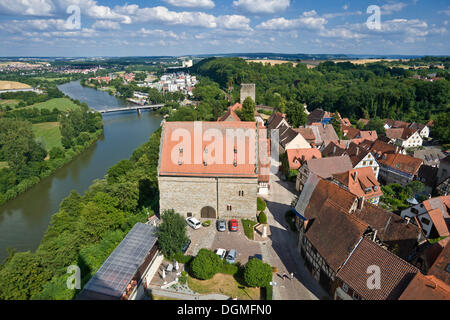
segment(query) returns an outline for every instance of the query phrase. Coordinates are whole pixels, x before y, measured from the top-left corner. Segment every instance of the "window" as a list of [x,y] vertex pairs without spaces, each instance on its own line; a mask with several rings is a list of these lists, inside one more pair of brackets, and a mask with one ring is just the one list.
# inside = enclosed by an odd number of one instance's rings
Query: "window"
[[411,212],[415,214],[418,214],[420,212],[415,208],[411,208]]
[[232,206],[231,205],[227,205],[227,211],[232,211]]
[[244,191],[239,191],[239,196],[243,196],[242,197],[244,196]]
[[343,283],[342,286],[342,290],[346,293],[347,293],[349,288],[347,284],[345,283]]
[[356,292],[353,292],[353,299],[358,300],[360,299],[359,293],[358,295]]
[[363,166],[367,165],[366,164],[366,161],[363,161]]
[[429,220],[426,218],[421,218],[421,222],[426,225],[429,225],[430,224],[430,220]]
[[371,167],[373,165],[373,161],[370,161],[369,165],[370,164]]

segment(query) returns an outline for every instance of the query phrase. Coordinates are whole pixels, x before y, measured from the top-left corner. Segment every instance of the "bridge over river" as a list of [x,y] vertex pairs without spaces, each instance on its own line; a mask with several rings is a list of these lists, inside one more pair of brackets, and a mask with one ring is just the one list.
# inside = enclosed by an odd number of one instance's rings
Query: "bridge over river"
[[135,110],[139,113],[142,110],[146,109],[153,110],[157,110],[163,107],[165,105],[163,104],[158,104],[154,105],[150,105],[138,106],[140,105],[132,106],[128,106],[119,108],[115,108],[98,110],[97,111],[103,114],[107,113],[120,112]]

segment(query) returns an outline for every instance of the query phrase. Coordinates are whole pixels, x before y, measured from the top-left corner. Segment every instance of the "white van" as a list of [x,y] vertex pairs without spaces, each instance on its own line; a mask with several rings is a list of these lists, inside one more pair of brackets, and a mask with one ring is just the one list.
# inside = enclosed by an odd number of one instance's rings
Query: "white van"
[[186,220],[187,224],[193,228],[194,229],[198,229],[202,226],[201,225],[200,221],[193,217],[188,217]]

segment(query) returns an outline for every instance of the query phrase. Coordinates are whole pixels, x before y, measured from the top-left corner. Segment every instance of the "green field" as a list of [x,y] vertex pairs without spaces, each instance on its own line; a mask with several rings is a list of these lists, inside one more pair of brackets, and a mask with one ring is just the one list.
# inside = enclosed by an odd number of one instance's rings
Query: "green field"
[[45,122],[47,123],[32,124],[32,128],[37,140],[43,142],[45,146],[48,151],[55,147],[62,147],[61,140],[61,134],[59,128],[59,122]]
[[62,111],[74,110],[78,108],[79,108],[79,106],[73,103],[70,99],[64,98],[56,98],[40,103],[34,104],[30,106],[24,107],[26,108],[30,108],[47,109],[52,110],[55,108]]

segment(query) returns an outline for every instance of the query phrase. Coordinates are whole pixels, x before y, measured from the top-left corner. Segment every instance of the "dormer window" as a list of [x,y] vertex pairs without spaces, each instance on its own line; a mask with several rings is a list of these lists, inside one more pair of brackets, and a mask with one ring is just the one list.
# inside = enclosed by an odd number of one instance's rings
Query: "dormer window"
[[182,165],[182,160],[180,160],[182,159],[178,160],[178,165]]
[[208,153],[208,149],[206,147],[204,150],[205,153]]
[[207,161],[205,161],[203,162],[204,166],[207,166]]
[[183,147],[180,147],[179,150],[180,153],[183,153]]

